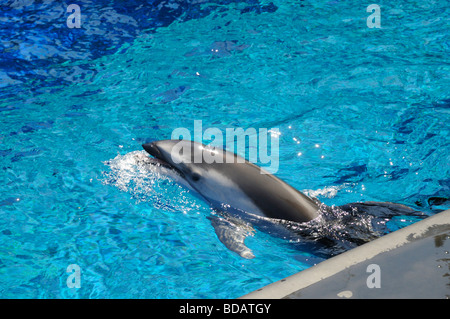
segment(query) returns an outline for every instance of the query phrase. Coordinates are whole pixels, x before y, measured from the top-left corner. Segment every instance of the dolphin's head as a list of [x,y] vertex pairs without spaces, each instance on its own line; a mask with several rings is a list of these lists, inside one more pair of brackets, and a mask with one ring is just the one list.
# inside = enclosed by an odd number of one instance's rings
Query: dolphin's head
[[204,162],[204,154],[213,151],[222,154],[223,150],[217,150],[209,148],[203,144],[185,140],[162,140],[142,145],[144,150],[164,164],[176,170],[194,187],[199,188],[195,186],[201,184],[205,171],[209,169],[208,164]]

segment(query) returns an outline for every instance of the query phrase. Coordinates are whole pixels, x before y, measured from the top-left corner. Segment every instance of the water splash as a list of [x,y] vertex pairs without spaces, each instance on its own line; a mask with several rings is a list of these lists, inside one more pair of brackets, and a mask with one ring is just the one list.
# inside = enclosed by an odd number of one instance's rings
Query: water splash
[[183,188],[183,182],[177,173],[151,158],[143,151],[135,151],[122,155],[118,155],[113,159],[104,162],[105,165],[109,167],[109,170],[102,173],[104,177],[102,181],[103,185],[112,185],[116,187],[121,191],[129,193],[133,199],[136,199],[137,203],[144,202],[149,202],[157,209],[162,209],[172,211],[180,211],[184,213],[193,210],[199,210],[201,206],[192,199],[189,189]]
[[346,187],[346,185],[340,185],[336,186],[327,186],[321,189],[313,190],[304,190],[303,192],[307,195],[311,197],[316,197],[320,196],[328,198],[333,198],[337,195],[338,191]]
[[345,211],[336,206],[327,206],[321,203],[320,210],[320,215],[315,219],[305,223],[297,223],[289,221],[282,221],[282,223],[291,233],[288,239],[289,243],[299,247],[299,249],[306,249],[303,247],[311,247],[307,249],[314,251],[314,254],[323,258],[328,258],[346,251],[368,242],[383,235],[383,233],[377,230],[373,225],[375,221],[375,217],[368,214],[361,214],[356,211]]

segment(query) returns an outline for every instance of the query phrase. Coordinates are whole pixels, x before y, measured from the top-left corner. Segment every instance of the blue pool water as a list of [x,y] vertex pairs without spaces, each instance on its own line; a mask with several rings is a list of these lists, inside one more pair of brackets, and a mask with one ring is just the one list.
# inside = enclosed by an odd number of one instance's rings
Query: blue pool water
[[[193,120],[202,120],[203,128],[279,128],[280,155],[277,176],[331,206],[360,201],[390,201],[404,204],[430,215],[449,207],[450,167],[449,145],[450,101],[449,31],[450,11],[447,1],[381,1],[381,28],[367,28],[367,5],[354,1],[88,1],[77,1],[81,8],[81,29],[68,29],[66,5],[57,1],[9,0],[0,2],[0,298],[235,298],[313,265],[323,259],[309,250],[302,251],[283,240],[257,230],[246,242],[257,257],[247,261],[221,245],[207,217],[212,213],[208,205],[165,177],[148,174],[136,162],[144,142],[169,138],[174,128],[183,127],[193,130]],[[384,222],[390,232],[417,221],[415,216],[397,216]],[[68,288],[66,268],[73,263],[80,267],[80,288]]]

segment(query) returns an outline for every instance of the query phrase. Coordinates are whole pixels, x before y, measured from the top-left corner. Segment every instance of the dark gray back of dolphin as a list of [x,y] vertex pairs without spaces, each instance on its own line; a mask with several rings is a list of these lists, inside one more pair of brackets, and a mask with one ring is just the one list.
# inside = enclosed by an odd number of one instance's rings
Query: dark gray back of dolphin
[[[244,163],[236,163],[232,164],[226,163],[213,165],[220,166],[221,171],[228,176],[232,177],[232,179],[243,193],[255,204],[266,217],[297,222],[306,222],[318,217],[319,206],[311,199],[280,179],[273,175],[261,172],[261,168],[247,161]],[[232,198],[230,203],[232,206]]]

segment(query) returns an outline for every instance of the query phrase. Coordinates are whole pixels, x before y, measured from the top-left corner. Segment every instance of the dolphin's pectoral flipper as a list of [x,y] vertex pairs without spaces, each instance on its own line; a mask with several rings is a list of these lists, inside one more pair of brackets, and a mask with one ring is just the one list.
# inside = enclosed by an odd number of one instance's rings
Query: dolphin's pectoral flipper
[[207,218],[210,219],[211,223],[215,230],[216,234],[221,242],[230,250],[237,253],[242,257],[247,259],[251,259],[255,257],[251,250],[244,243],[245,239],[249,236],[253,236],[254,229],[249,225],[243,222],[235,222],[226,218],[216,216],[212,216]]

